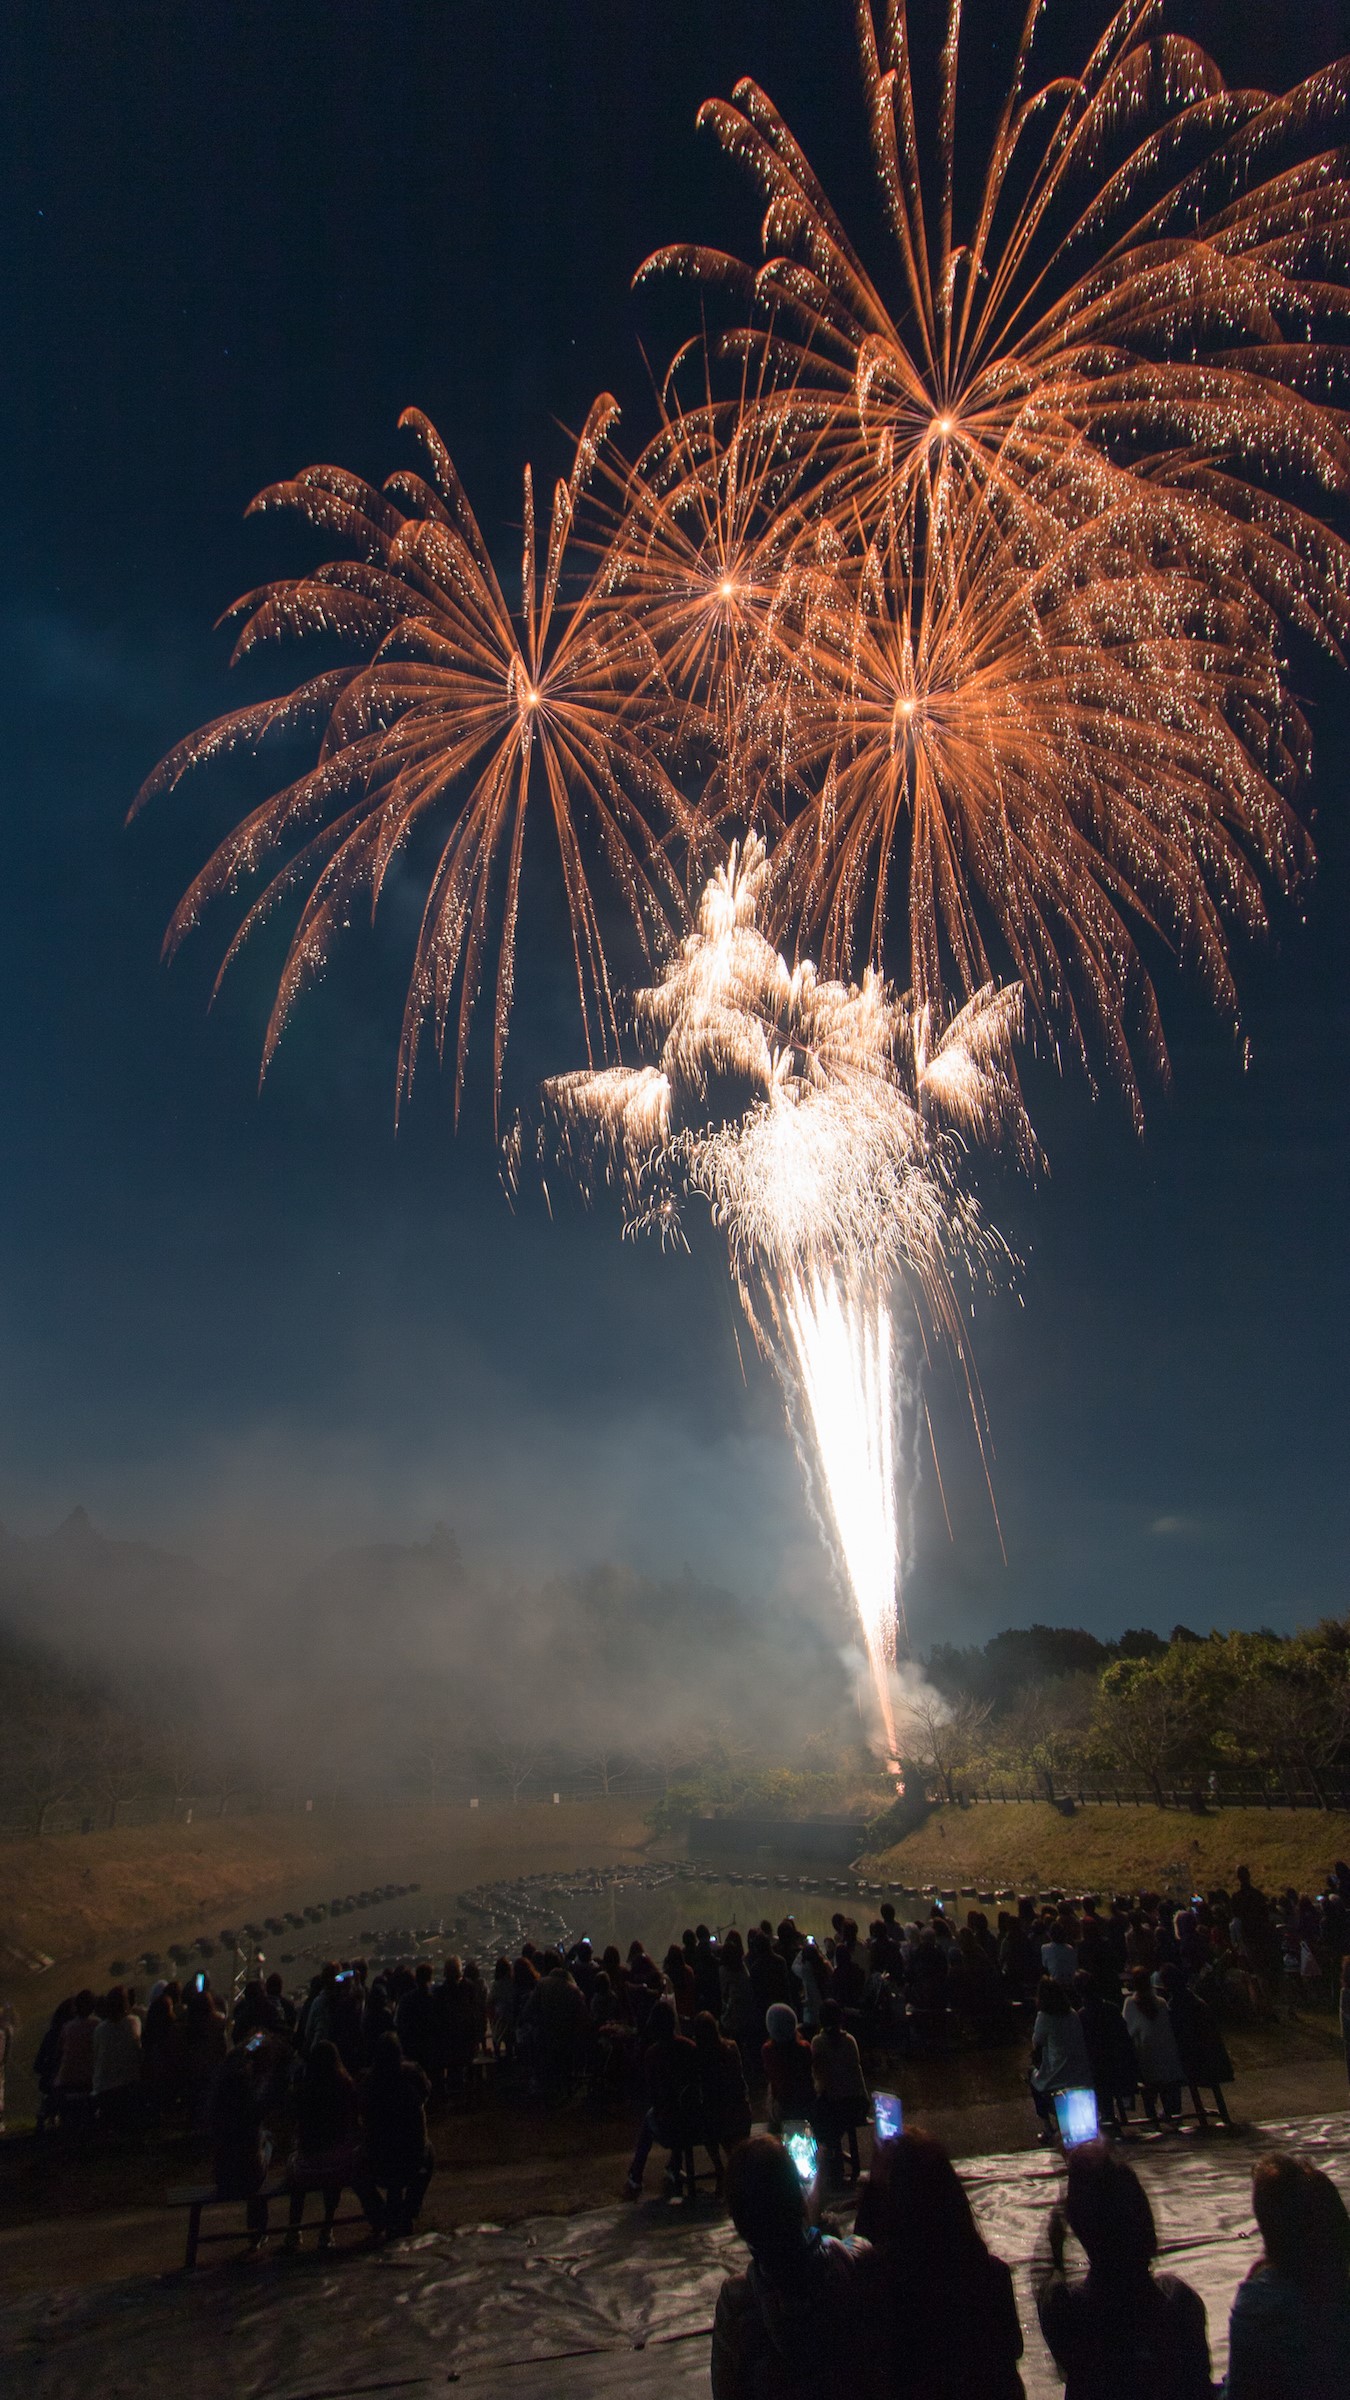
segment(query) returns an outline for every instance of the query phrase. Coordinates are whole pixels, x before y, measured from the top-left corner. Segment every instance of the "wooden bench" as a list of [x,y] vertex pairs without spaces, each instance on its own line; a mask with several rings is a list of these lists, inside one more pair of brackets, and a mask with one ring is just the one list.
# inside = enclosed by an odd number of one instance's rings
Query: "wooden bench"
[[[185,2272],[195,2268],[199,2249],[204,2244],[249,2240],[253,2238],[246,2225],[202,2232],[202,2214],[207,2208],[222,2207],[243,2211],[248,2205],[244,2199],[223,2197],[214,2185],[173,2187],[166,2195],[167,2207],[188,2210],[188,2223],[184,2263]],[[277,2201],[287,2201],[296,2188],[310,2193],[320,2187],[307,2180],[296,2186],[289,2176],[268,2179],[253,2197],[271,2206]],[[337,2214],[331,2222],[335,2226],[369,2223],[363,2210],[352,2214]],[[310,2220],[310,2230],[322,2230],[323,2219]]]

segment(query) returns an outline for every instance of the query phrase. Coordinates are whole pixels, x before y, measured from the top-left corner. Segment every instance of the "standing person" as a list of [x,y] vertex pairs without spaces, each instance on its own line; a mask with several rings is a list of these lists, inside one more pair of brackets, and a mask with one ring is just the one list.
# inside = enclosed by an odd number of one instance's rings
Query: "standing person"
[[126,1992],[120,1985],[112,1987],[104,1999],[102,2016],[94,2033],[92,2091],[96,2113],[101,2124],[113,2129],[129,2126],[139,2092],[142,2070],[142,2044],[140,2019],[128,2009]]
[[804,2191],[788,2153],[771,2137],[757,2136],[737,2146],[727,2168],[727,2201],[733,2224],[751,2253],[748,2273],[727,2277],[718,2296],[712,2339],[711,2382],[713,2400],[761,2400],[761,2395],[839,2400],[866,2388],[860,2275],[866,2247],[824,2235],[809,2223]]
[[795,2012],[787,2004],[777,2003],[768,2010],[766,2020],[767,2036],[760,2055],[768,2088],[768,2118],[771,2131],[778,2134],[785,2122],[810,2119],[815,2097],[812,2051],[800,2032]]
[[1123,2128],[1139,2082],[1134,2049],[1119,2008],[1102,1995],[1088,1971],[1080,1968],[1074,1977],[1074,2003],[1087,2048],[1100,2125],[1105,2133]]
[[86,1988],[75,1997],[72,2014],[62,2028],[54,2082],[56,2105],[61,2119],[79,2127],[87,2127],[91,2113],[94,2064],[94,2047],[97,2025],[93,1992]]
[[142,2033],[142,2070],[148,2107],[153,2120],[159,2122],[182,2100],[186,2070],[185,2029],[181,2004],[181,1987],[175,1979],[163,1985],[148,2006]]
[[317,2243],[322,2251],[331,2247],[333,2222],[344,2186],[356,2176],[357,2090],[333,2042],[323,2038],[314,2044],[300,2070],[295,2096],[297,2131],[296,2149],[290,2163],[291,2194],[286,2248],[297,2250],[308,2192],[316,2189],[322,2194],[324,2217]]
[[1266,1896],[1252,1885],[1249,1867],[1240,1864],[1236,1871],[1237,1887],[1230,1901],[1233,1921],[1238,1930],[1234,1940],[1239,1941],[1268,1999],[1272,1999],[1279,1987],[1282,1969],[1282,1957],[1280,1937]]
[[1067,1987],[1071,1987],[1078,1965],[1078,1955],[1071,1923],[1061,1918],[1051,1922],[1047,1927],[1040,1954],[1042,1973]]
[[[1181,2278],[1151,2271],[1157,2251],[1156,2229],[1147,2196],[1132,2169],[1102,2141],[1075,2147],[1069,2154],[1065,2210],[1053,2209],[1048,2223],[1046,2249],[1033,2274],[1040,2328],[1065,2381],[1065,2400],[1195,2400],[1211,2400],[1210,2365],[1204,2302]],[[1086,2279],[1071,2282],[1065,2272],[1066,2221],[1089,2261]]]
[[33,2071],[40,2095],[35,2128],[40,2135],[59,2115],[59,2101],[56,2084],[64,2030],[76,2008],[75,1996],[69,1996],[60,2001],[53,2010],[35,2056]]
[[184,2066],[191,2130],[198,2131],[207,2123],[210,2095],[228,2052],[228,2024],[226,2014],[205,1973],[200,1970],[190,1981],[184,2001]]
[[405,2060],[397,2031],[382,2034],[357,2098],[362,2141],[357,2169],[359,2194],[378,2240],[411,2234],[436,2162],[427,2132],[426,2105],[431,2089],[428,2077],[415,2062]]
[[1180,2102],[1183,2068],[1167,2004],[1154,1993],[1150,1972],[1141,1966],[1133,1971],[1123,2010],[1124,2021],[1135,2050],[1142,2100],[1149,2122],[1156,2127],[1159,2099],[1166,2128],[1174,2130]]
[[1004,1914],[999,1918],[998,1965],[1007,2000],[1011,2006],[1022,2006],[1037,1984],[1036,1954],[1022,1918]]
[[1230,2317],[1230,2364],[1225,2390],[1228,2400],[1333,2400],[1350,2400],[1350,2217],[1335,2185],[1309,2162],[1283,2152],[1260,2159],[1253,2177],[1253,2209],[1263,2242],[1263,2255],[1237,2290]]
[[668,1949],[663,1962],[666,1977],[677,2014],[687,2027],[691,2023],[696,2010],[696,1985],[693,1970],[684,1949],[673,1943]]
[[636,2201],[640,2195],[646,2163],[654,2142],[671,2152],[666,2175],[666,2197],[678,2198],[687,2175],[690,2199],[694,2197],[693,2143],[697,2136],[698,2108],[698,2055],[694,2042],[683,2033],[672,2001],[665,1999],[654,2002],[646,2023],[650,2039],[643,2061],[648,2103],[623,2191],[624,2199]]
[[750,1977],[740,1934],[734,1929],[728,1933],[722,1946],[719,1964],[719,2020],[722,2033],[737,2043],[747,2075],[757,2067],[759,2046],[763,2039],[764,2011],[760,2006]]
[[758,2016],[757,2040],[762,2041],[769,2006],[780,2004],[792,2005],[793,1985],[790,1971],[785,1960],[761,1929],[751,1931],[747,1942],[746,1963]]
[[[366,2001],[362,2016],[362,2048],[360,2068],[363,2072],[373,2060],[375,2049],[382,2034],[395,2028],[395,2010],[384,1977],[377,1976]],[[349,2067],[347,2071],[355,2076],[355,2071]]]
[[1206,2001],[1188,1988],[1179,1965],[1170,1965],[1161,1970],[1159,1979],[1169,2014],[1184,2077],[1190,2092],[1199,2128],[1207,2131],[1209,2121],[1200,2097],[1202,2088],[1210,2092],[1220,2121],[1227,2127],[1232,2123],[1221,2086],[1234,2080],[1235,2072],[1221,2034],[1218,2019]]
[[[478,2042],[476,1994],[465,1983],[462,1961],[454,1954],[445,1960],[442,1981],[433,1996],[436,2022],[435,2053],[437,2068],[451,2097],[457,2098],[463,2095]],[[433,2089],[437,2078],[433,2073]]]
[[543,1954],[544,1972],[528,2004],[529,2021],[533,2035],[532,2074],[542,2096],[549,2100],[565,2099],[572,2091],[583,2066],[590,2029],[586,2003],[560,1952],[550,1951]]
[[0,2006],[0,2136],[5,2132],[5,2093],[6,2069],[12,2054],[14,2038],[18,2029],[18,2021],[13,2005],[4,2001]]
[[213,2084],[207,2110],[207,2127],[212,2141],[214,2181],[219,2198],[245,2202],[251,2250],[261,2249],[268,2230],[268,2201],[262,2196],[270,2159],[270,2144],[264,2137],[261,2088],[269,2065],[261,2051],[254,2052],[248,2042],[230,2050]]
[[1024,2346],[1009,2268],[989,2252],[975,2223],[965,2188],[941,2145],[928,2133],[909,2131],[875,2149],[871,2167],[860,2188],[855,2230],[872,2247],[863,2278],[876,2330],[880,2386],[888,2393],[922,2395],[924,2400],[1023,2400],[1019,2365]]
[[791,1973],[801,1987],[801,2022],[811,2032],[818,2030],[822,2020],[821,2013],[824,2002],[831,1990],[832,1978],[829,1964],[812,1937],[804,1937],[791,1963]]
[[826,2183],[840,2186],[844,2181],[842,2145],[847,2140],[853,2183],[858,2183],[860,2169],[857,2130],[870,2119],[871,2103],[857,2042],[844,2026],[842,2007],[832,1998],[822,2004],[822,2027],[810,2043],[814,2092],[811,2121],[821,2145]]
[[1045,1975],[1040,1982],[1037,2011],[1032,2030],[1032,2065],[1028,2081],[1041,2128],[1039,2139],[1042,2144],[1054,2144],[1057,2131],[1054,2098],[1066,2090],[1093,2085],[1093,2074],[1083,2029],[1065,1986]]
[[1341,1983],[1339,1999],[1339,2019],[1348,2077],[1350,2074],[1350,1956],[1343,1963],[1341,1974]]
[[417,1963],[413,1987],[397,2003],[395,2025],[403,2057],[422,2069],[434,2086],[438,2044],[438,2011],[433,1990],[433,1968],[430,1961],[422,1960]]
[[721,1997],[718,1946],[707,1925],[700,1923],[695,1929],[693,1951],[687,1954],[695,1982],[697,2011],[706,2011],[716,2016],[720,2013]]
[[510,2063],[514,2050],[514,2030],[516,1995],[511,1962],[503,1955],[497,1959],[489,1992],[488,2011],[493,2057]]
[[694,2021],[693,2038],[695,2051],[699,2139],[713,2162],[716,2192],[722,2192],[724,2182],[723,2157],[749,2136],[753,2122],[742,2058],[736,2043],[720,2033],[715,2016],[707,2010],[699,2012]]

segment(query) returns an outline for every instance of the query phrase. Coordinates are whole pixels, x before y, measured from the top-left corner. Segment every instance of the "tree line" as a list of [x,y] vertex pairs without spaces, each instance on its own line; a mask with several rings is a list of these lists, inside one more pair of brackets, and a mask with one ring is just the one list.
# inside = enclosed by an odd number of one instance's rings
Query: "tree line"
[[953,1801],[992,1778],[1012,1776],[1053,1800],[1083,1784],[1124,1783],[1162,1804],[1175,1793],[1240,1791],[1339,1806],[1350,1783],[1350,1621],[1348,1616],[1282,1637],[1270,1630],[1200,1634],[1179,1624],[1168,1639],[1137,1629],[1108,1644],[1083,1630],[1037,1626],[1002,1633],[981,1649],[935,1648],[925,1663],[927,1688],[918,1690],[906,1714],[902,1747],[935,1796]]

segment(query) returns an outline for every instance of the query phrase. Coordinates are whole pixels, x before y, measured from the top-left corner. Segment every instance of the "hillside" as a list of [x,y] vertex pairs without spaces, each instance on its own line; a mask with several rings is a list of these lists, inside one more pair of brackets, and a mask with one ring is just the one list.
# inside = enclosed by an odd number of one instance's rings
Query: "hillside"
[[1286,1808],[1218,1808],[1203,1817],[1147,1806],[1088,1806],[1067,1819],[1046,1803],[1014,1803],[936,1809],[914,1834],[869,1858],[868,1871],[911,1888],[976,1886],[980,1889],[1058,1887],[1079,1892],[1228,1886],[1239,1861],[1249,1864],[1257,1885],[1274,1890],[1292,1882],[1301,1891],[1319,1891],[1332,1861],[1350,1855],[1350,1814]]

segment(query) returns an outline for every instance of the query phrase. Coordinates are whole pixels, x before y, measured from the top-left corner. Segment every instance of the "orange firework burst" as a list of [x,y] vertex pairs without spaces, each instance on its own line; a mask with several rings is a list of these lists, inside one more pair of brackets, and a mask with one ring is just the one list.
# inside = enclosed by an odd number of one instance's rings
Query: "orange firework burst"
[[721,804],[752,816],[765,802],[749,794],[751,768],[762,761],[774,695],[783,677],[804,608],[820,580],[806,566],[804,538],[810,525],[799,495],[800,471],[784,448],[761,373],[728,401],[716,401],[705,373],[699,402],[680,408],[658,395],[660,428],[626,476],[609,469],[611,495],[600,517],[606,546],[600,580],[625,615],[635,619],[659,663],[660,676],[679,709],[679,738],[688,753],[711,748],[716,783],[707,798],[710,817]]
[[668,846],[697,832],[696,820],[660,763],[655,738],[660,689],[651,645],[632,617],[606,605],[594,576],[571,604],[559,592],[579,496],[617,409],[606,396],[592,408],[568,479],[556,486],[542,576],[538,574],[531,473],[525,468],[522,608],[511,611],[449,455],[432,425],[415,410],[401,420],[418,435],[431,475],[395,474],[382,492],[335,468],[315,467],[260,494],[254,510],[288,507],[347,542],[351,556],[246,595],[230,613],[244,618],[235,657],[286,634],[330,633],[368,646],[366,662],[318,675],[282,700],[238,710],[183,742],[155,771],[136,802],[175,786],[189,767],[290,728],[321,728],[318,763],[254,811],[220,846],[183,898],[165,941],[174,950],[209,900],[269,868],[268,878],[230,945],[221,974],[250,932],[286,893],[306,891],[266,1036],[266,1066],[298,994],[319,969],[357,891],[376,904],[392,864],[424,822],[451,813],[423,910],[400,1047],[400,1086],[407,1088],[427,1018],[442,1050],[453,1019],[458,1109],[475,1003],[495,932],[494,1091],[499,1096],[513,982],[525,822],[531,797],[547,805],[561,861],[588,1052],[613,1034],[614,1007],[600,924],[581,842],[585,826],[646,945],[683,916],[683,888]]
[[[1155,998],[1134,943],[1141,927],[1164,934],[1230,1003],[1223,920],[1262,921],[1261,876],[1285,885],[1307,851],[1286,805],[1306,749],[1281,643],[1291,629],[1338,651],[1350,627],[1350,550],[1315,512],[1350,479],[1343,415],[1350,193],[1341,135],[1350,71],[1342,62],[1285,96],[1232,91],[1196,45],[1161,31],[1163,0],[1126,0],[1076,77],[1036,82],[1032,54],[1045,0],[1029,4],[986,169],[958,239],[956,155],[960,0],[949,0],[928,142],[904,0],[888,0],[879,34],[870,0],[857,0],[856,18],[874,163],[898,272],[874,281],[784,120],[752,82],[701,117],[761,184],[767,258],[753,285],[772,322],[729,337],[731,351],[761,360],[768,384],[758,405],[799,462],[817,550],[832,537],[839,605],[797,649],[781,694],[805,813],[793,829],[794,895],[807,925],[826,925],[836,972],[860,933],[874,958],[908,846],[910,975],[924,1001],[987,978],[989,936],[1081,1046],[1074,985],[1130,1083],[1123,1003],[1131,986],[1149,1047],[1161,1057]],[[745,288],[745,269],[722,254],[686,246],[647,262]]]
[[1280,786],[1307,761],[1307,729],[1278,672],[1269,613],[1233,580],[1185,570],[1183,511],[1165,571],[1140,562],[1128,513],[1029,552],[983,515],[944,539],[940,573],[930,543],[928,573],[916,577],[896,535],[867,552],[848,611],[816,653],[816,679],[794,702],[798,767],[814,776],[820,796],[797,815],[779,848],[779,920],[822,937],[828,971],[881,951],[895,861],[907,851],[906,915],[915,993],[935,1005],[949,971],[966,992],[990,981],[999,948],[1044,1017],[1059,1024],[1084,1064],[1101,1048],[1138,1111],[1132,1038],[1162,1072],[1167,1064],[1155,998],[1131,928],[1150,926],[1195,970],[1217,1004],[1237,1013],[1225,926],[1266,924],[1262,869],[1287,891],[1310,859],[1308,838]]
[[[780,831],[771,929],[780,945],[820,940],[834,975],[888,962],[939,1023],[956,997],[1013,973],[1080,1058],[1103,1052],[1137,1106],[1132,1049],[1166,1065],[1146,951],[1164,942],[1233,1010],[1227,928],[1263,924],[1266,889],[1292,886],[1310,856],[1290,803],[1308,753],[1286,651],[1291,633],[1338,652],[1350,633],[1350,548],[1319,513],[1350,481],[1344,413],[1350,180],[1341,140],[1350,64],[1329,67],[1286,96],[1227,89],[1212,59],[1164,27],[1165,0],[1124,0],[1076,77],[1041,75],[1036,45],[1049,0],[1028,0],[983,174],[957,173],[961,0],[949,0],[928,109],[904,0],[854,0],[864,95],[892,267],[873,276],[773,103],[752,83],[703,115],[764,190],[766,262],[756,274],[718,252],[674,248],[652,260],[750,294],[727,348],[740,373],[724,399],[707,376],[691,404],[662,400],[660,429],[630,469],[604,451],[614,403],[598,401],[554,503],[541,572],[527,472],[523,605],[512,612],[440,438],[412,411],[431,469],[376,490],[335,468],[314,468],[261,496],[343,537],[348,556],[243,600],[240,653],[283,633],[318,631],[359,644],[363,658],[207,728],[170,754],[142,795],[174,786],[189,765],[288,728],[319,732],[318,762],[247,817],[198,876],[172,922],[171,948],[213,895],[264,878],[229,953],[286,893],[304,894],[267,1035],[265,1058],[358,891],[376,901],[391,865],[428,826],[443,827],[416,952],[399,1057],[406,1086],[425,1024],[453,1050],[459,1107],[473,1011],[495,953],[493,1075],[499,1096],[513,983],[527,801],[546,810],[559,850],[588,1053],[616,1030],[594,860],[649,946],[688,920],[683,880],[729,817]],[[688,802],[674,778],[712,762],[702,803]],[[568,550],[588,555],[578,597],[561,588]]]

